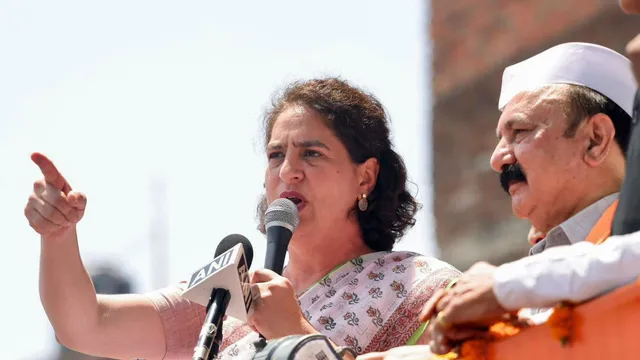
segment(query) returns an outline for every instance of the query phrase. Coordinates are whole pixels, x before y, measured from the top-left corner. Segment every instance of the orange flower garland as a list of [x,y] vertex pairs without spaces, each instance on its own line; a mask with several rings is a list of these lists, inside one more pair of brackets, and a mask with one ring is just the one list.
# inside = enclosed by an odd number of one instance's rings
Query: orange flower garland
[[[522,327],[508,322],[499,322],[492,325],[488,330],[489,340],[475,339],[465,341],[460,348],[460,353],[451,352],[444,355],[433,355],[432,360],[488,360],[488,346],[490,341],[494,341],[502,339],[518,334]],[[563,346],[570,344],[574,328],[574,324],[573,305],[567,302],[561,302],[554,310],[546,323],[550,327],[552,336],[556,340],[560,341]]]
[[550,327],[553,338],[561,342],[563,346],[570,344],[574,321],[573,316],[573,306],[565,301],[556,306],[552,314],[547,321],[548,326]]
[[443,355],[434,355],[431,359],[438,360],[448,359],[463,360],[488,360],[488,346],[490,341],[494,341],[506,338],[518,334],[520,331],[521,327],[505,322],[498,322],[491,326],[488,331],[489,339],[474,339],[463,342],[460,349],[460,354],[453,352]]
[[449,352],[449,353],[442,355],[432,355],[431,360],[460,360],[457,353],[453,352]]
[[488,352],[488,341],[481,339],[471,339],[473,340],[468,340],[463,343],[460,349],[460,359],[469,360],[484,360],[488,358],[487,354]]

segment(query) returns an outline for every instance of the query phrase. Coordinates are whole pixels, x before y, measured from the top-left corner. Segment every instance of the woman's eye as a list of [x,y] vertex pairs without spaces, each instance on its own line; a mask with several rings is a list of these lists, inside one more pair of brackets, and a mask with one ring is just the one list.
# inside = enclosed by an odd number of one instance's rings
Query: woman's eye
[[282,157],[285,155],[281,152],[273,152],[268,154],[268,159],[277,159]]

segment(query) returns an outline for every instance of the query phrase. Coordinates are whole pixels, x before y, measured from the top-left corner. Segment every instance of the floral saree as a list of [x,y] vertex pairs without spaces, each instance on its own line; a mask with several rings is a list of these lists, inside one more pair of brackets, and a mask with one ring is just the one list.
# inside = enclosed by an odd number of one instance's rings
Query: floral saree
[[[372,253],[353,259],[332,271],[298,297],[298,302],[304,315],[314,328],[340,346],[349,346],[359,354],[387,350],[394,347],[415,343],[422,330],[418,317],[422,307],[436,289],[446,287],[451,281],[459,276],[460,272],[447,263],[411,252],[385,252]],[[173,290],[166,289],[149,295],[158,309],[165,329],[167,349],[164,359],[191,359],[205,313],[203,307],[183,299],[179,296],[180,290],[173,286]],[[258,334],[237,319],[228,318],[223,325],[223,341],[217,359],[247,360],[252,359],[255,353],[254,342],[258,340]]]

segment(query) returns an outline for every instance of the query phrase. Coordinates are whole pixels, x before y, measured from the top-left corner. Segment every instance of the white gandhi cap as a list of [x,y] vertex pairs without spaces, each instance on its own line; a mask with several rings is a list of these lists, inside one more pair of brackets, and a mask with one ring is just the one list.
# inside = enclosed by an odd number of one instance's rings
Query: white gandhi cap
[[634,98],[638,86],[634,77],[630,60],[615,51],[599,45],[585,43],[573,42],[558,45],[521,62],[510,66],[504,70],[498,107],[502,111],[512,98],[524,91],[530,91],[550,84],[571,84],[584,86],[603,94],[632,116]]

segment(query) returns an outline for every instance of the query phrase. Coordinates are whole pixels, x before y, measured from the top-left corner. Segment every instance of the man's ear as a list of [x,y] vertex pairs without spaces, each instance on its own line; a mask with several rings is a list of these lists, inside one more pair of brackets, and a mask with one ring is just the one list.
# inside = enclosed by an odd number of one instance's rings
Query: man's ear
[[584,131],[586,131],[586,137],[588,142],[584,157],[585,162],[592,167],[596,167],[602,164],[615,144],[615,129],[612,121],[610,117],[602,113],[598,113],[587,120]]

